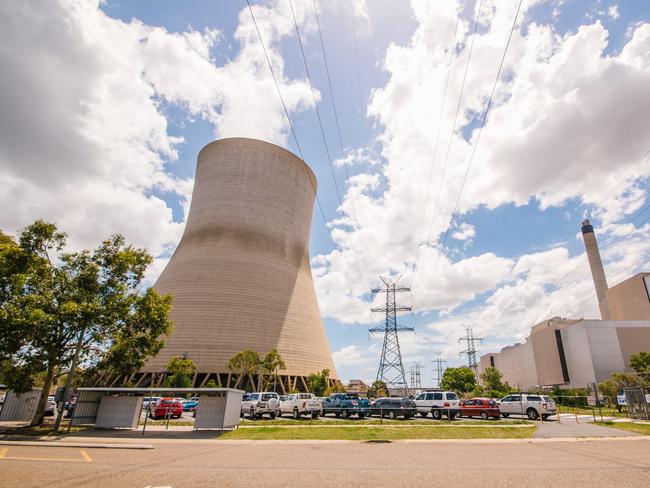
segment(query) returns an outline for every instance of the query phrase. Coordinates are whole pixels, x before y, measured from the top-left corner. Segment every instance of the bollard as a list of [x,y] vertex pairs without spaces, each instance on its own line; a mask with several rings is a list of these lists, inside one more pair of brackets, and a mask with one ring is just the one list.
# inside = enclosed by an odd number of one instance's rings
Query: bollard
[[558,403],[556,403],[557,419],[558,423],[561,423],[561,413],[560,404]]

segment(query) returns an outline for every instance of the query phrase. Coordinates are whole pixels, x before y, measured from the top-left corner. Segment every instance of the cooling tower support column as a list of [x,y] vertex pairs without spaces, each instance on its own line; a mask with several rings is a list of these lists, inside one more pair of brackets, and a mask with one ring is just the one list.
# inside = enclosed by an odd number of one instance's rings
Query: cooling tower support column
[[582,223],[582,228],[581,228],[587,255],[595,287],[602,320],[610,320],[610,315],[606,299],[605,293],[608,288],[607,282],[594,231],[593,227],[587,218]]

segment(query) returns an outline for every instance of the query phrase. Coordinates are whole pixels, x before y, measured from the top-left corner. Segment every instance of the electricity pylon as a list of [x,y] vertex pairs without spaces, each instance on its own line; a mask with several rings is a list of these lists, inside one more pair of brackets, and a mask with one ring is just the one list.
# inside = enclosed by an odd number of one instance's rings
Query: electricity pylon
[[380,277],[386,287],[371,289],[372,293],[385,293],[387,302],[383,306],[371,308],[371,312],[385,312],[385,325],[369,329],[370,334],[383,333],[384,338],[377,379],[384,382],[388,388],[404,392],[404,396],[408,396],[408,387],[401,355],[398,335],[398,331],[414,331],[413,327],[403,327],[397,325],[397,312],[404,311],[410,311],[411,307],[396,305],[396,293],[410,291],[410,287],[397,286],[401,276],[394,280]]
[[471,326],[463,325],[466,331],[466,336],[458,339],[460,344],[461,341],[466,341],[466,349],[460,352],[461,357],[466,354],[468,363],[467,366],[474,372],[477,382],[479,377],[478,372],[477,350],[475,346],[476,342],[480,343],[483,339],[474,337],[473,330]]

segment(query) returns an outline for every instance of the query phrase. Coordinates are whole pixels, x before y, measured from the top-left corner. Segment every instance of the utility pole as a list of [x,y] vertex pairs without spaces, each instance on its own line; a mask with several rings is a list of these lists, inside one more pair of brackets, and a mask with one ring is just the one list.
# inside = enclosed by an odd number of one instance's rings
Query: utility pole
[[422,390],[421,377],[421,370],[422,366],[420,363],[416,363],[411,366],[411,388],[417,390]]
[[434,371],[435,375],[434,379],[437,383],[437,387],[440,387],[440,384],[444,371],[443,364],[446,364],[447,362],[448,361],[444,360],[439,355],[432,361],[435,365]]
[[474,343],[479,343],[484,339],[474,337],[473,330],[471,326],[463,325],[466,331],[466,335],[458,339],[459,343],[465,340],[466,344],[466,349],[460,352],[461,357],[466,354],[468,363],[467,366],[474,372],[477,382],[479,378],[478,371],[477,350]]
[[402,327],[397,325],[397,311],[411,311],[411,307],[396,305],[396,293],[410,291],[410,287],[398,286],[400,277],[394,280],[380,277],[386,287],[371,289],[372,294],[385,293],[386,297],[385,305],[378,307],[370,308],[374,312],[385,312],[385,325],[369,329],[370,334],[383,333],[384,338],[377,379],[384,382],[388,389],[400,390],[404,392],[404,396],[408,396],[408,386],[401,355],[398,335],[398,331],[414,331],[413,327]]

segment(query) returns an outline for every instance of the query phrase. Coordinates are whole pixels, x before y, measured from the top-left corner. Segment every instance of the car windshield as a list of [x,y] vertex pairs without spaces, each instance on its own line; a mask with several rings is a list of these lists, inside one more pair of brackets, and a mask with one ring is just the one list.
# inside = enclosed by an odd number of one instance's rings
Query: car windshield
[[543,398],[545,402],[553,402],[553,399],[547,396],[544,396]]
[[347,399],[357,399],[359,398],[357,394],[346,394],[345,397]]
[[262,400],[266,401],[277,397],[276,396],[275,394],[263,394],[262,396]]

